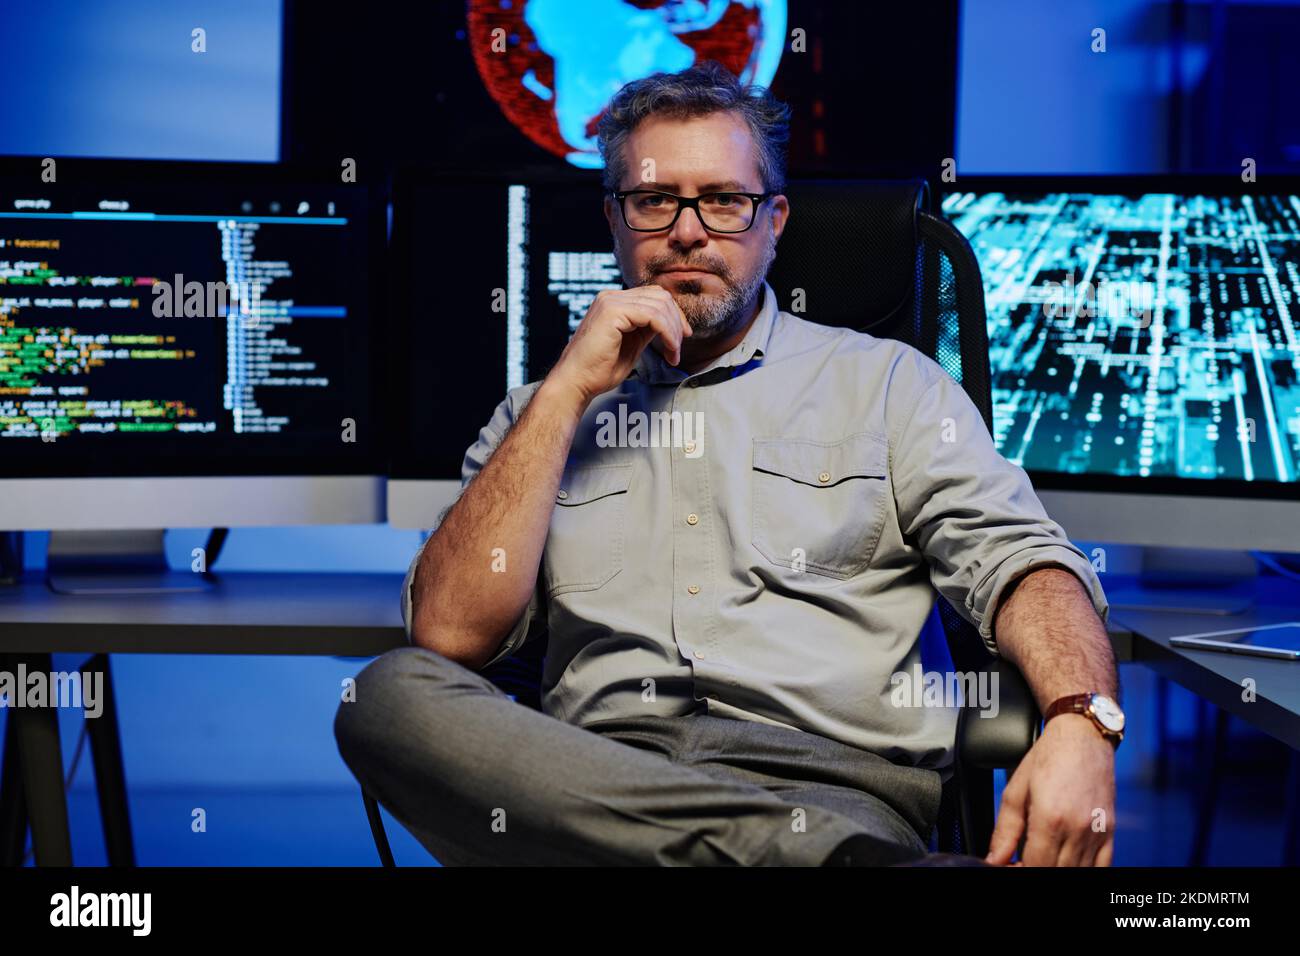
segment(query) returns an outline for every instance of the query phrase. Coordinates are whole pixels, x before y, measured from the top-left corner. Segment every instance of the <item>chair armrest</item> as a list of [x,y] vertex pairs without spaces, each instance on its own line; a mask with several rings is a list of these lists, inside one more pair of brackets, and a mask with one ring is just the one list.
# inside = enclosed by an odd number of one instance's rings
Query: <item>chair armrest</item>
[[997,709],[994,716],[983,716],[978,701],[971,701],[959,711],[956,735],[957,760],[965,767],[1014,770],[1040,735],[1041,716],[1031,691],[1024,677],[1012,663],[1003,658],[994,658],[981,668],[978,678],[981,686],[988,686]]

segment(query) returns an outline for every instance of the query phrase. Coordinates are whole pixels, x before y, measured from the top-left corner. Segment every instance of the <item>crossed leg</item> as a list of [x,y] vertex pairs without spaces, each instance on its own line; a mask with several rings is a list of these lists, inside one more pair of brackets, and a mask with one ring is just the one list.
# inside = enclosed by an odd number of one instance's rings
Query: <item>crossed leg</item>
[[[746,723],[714,717],[631,717],[580,728],[515,703],[485,677],[429,650],[404,647],[381,656],[358,675],[355,700],[340,704],[334,727],[341,754],[365,790],[382,803],[444,865],[820,865],[850,837],[882,846],[882,863],[922,856],[926,849],[915,832],[881,801],[841,789],[773,779],[768,788],[747,770],[709,760],[719,732],[746,729],[725,726]],[[674,759],[689,751],[692,760]]]

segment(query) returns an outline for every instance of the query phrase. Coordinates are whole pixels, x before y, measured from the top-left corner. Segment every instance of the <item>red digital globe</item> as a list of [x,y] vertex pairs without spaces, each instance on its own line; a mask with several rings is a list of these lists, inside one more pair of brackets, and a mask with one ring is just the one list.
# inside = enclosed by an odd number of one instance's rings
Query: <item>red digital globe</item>
[[467,34],[475,64],[489,93],[512,124],[536,144],[578,166],[595,168],[601,165],[594,138],[596,123],[610,97],[627,82],[658,72],[674,72],[704,60],[716,60],[745,82],[768,85],[775,74],[784,46],[786,15],[785,0],[468,0]]

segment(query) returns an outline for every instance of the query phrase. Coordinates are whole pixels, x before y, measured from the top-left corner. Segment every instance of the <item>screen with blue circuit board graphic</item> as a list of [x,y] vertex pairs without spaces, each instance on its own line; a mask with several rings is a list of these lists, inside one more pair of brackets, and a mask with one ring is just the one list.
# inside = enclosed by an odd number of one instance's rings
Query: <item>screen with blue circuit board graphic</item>
[[996,442],[1004,457],[1034,473],[1146,479],[1219,479],[1296,487],[1300,468],[1300,191],[1215,194],[1051,190],[1051,188],[955,189],[943,199],[943,211],[970,241],[982,271],[988,320]]

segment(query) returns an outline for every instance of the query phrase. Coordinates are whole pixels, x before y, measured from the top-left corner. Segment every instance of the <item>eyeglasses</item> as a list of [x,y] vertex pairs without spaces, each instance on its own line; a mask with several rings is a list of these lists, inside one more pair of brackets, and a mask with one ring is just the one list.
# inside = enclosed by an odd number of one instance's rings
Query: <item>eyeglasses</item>
[[633,190],[610,193],[619,203],[625,225],[633,231],[652,232],[672,229],[683,209],[692,208],[706,230],[719,233],[743,233],[753,225],[760,204],[776,193],[715,192],[693,197],[686,197],[655,190]]

